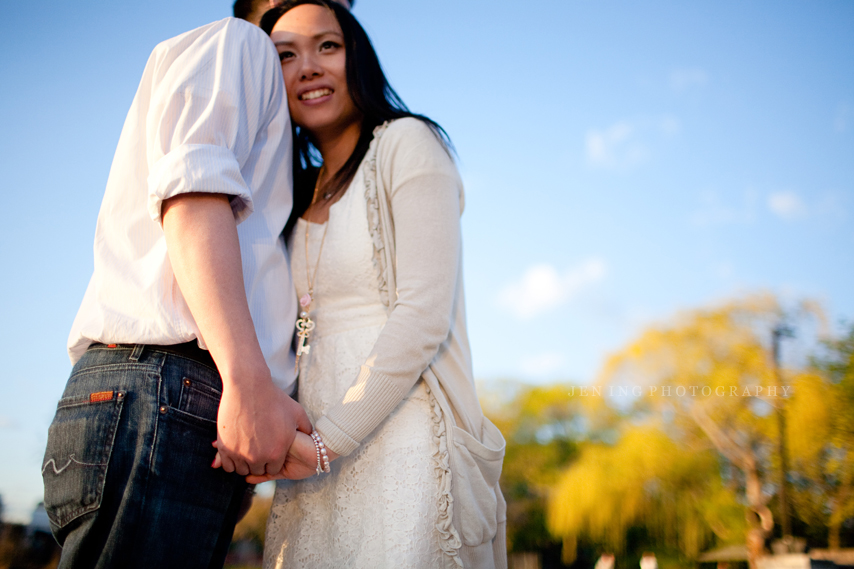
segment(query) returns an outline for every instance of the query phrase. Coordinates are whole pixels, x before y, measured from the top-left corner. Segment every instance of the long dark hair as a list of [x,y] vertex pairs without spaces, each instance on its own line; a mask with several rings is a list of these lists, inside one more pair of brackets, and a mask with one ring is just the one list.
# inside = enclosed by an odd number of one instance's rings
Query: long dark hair
[[[278,20],[288,11],[300,5],[309,4],[325,7],[333,12],[342,30],[346,52],[346,79],[349,92],[355,106],[363,115],[360,136],[355,148],[346,162],[324,185],[320,190],[334,195],[346,189],[352,180],[370,145],[374,128],[389,120],[410,117],[424,121],[444,144],[446,148],[452,148],[449,137],[442,127],[428,117],[410,112],[399,96],[390,85],[383,72],[378,57],[366,32],[349,10],[332,0],[287,0],[281,5],[266,12],[259,26],[269,35]],[[303,215],[310,205],[319,170],[320,156],[307,131],[294,125],[294,207],[284,230],[285,237],[289,235],[298,218]]]

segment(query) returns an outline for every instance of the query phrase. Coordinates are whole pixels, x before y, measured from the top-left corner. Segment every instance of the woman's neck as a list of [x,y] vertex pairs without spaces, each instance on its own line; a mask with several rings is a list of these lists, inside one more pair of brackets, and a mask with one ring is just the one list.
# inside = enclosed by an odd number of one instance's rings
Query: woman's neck
[[336,174],[347,161],[356,147],[361,134],[362,121],[358,120],[351,123],[333,133],[313,133],[314,142],[321,154],[325,167],[327,180]]

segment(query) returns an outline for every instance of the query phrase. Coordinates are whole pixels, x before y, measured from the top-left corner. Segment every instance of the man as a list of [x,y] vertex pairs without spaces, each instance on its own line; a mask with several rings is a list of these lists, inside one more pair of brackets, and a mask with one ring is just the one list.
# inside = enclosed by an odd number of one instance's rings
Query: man
[[[303,409],[288,396],[294,385],[294,357],[290,348],[296,309],[285,245],[280,234],[291,211],[291,130],[276,49],[260,29],[238,20],[226,18],[159,44],[149,59],[118,144],[98,219],[95,240],[95,269],[69,337],[68,352],[74,367],[49,432],[43,470],[46,507],[54,534],[64,549],[59,567],[222,567],[245,490],[244,475],[281,472],[297,430],[308,434],[312,428]],[[223,469],[210,468],[218,450]]]
[[[243,19],[259,26],[262,17],[266,11],[283,3],[283,0],[237,0],[233,6],[233,11],[234,17]],[[356,0],[335,0],[350,11]]]

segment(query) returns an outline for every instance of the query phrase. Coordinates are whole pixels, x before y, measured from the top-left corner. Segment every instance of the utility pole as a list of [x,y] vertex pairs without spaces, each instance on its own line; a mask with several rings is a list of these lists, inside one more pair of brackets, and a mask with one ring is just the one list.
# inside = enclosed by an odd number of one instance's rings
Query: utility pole
[[[780,405],[776,406],[779,433],[778,448],[780,463],[779,494],[780,509],[782,536],[785,541],[790,541],[792,532],[788,509],[787,486],[788,459],[785,438],[786,429],[785,400]],[[782,338],[790,338],[794,336],[793,330],[781,321],[772,331],[772,345],[774,374],[777,385],[782,385],[782,377],[780,361],[781,349],[780,343]]]

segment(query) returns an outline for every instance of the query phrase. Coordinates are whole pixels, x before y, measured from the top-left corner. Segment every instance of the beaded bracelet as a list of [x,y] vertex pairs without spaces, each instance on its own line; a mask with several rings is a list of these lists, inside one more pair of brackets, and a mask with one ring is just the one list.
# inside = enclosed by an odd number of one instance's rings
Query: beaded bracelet
[[315,432],[313,431],[311,435],[316,450],[317,460],[316,474],[319,475],[321,472],[321,461],[320,448],[316,439],[315,438]]
[[320,474],[322,472],[327,473],[331,472],[331,469],[329,460],[325,446],[318,432],[316,431],[312,431],[311,436],[316,448],[317,458],[316,474]]

